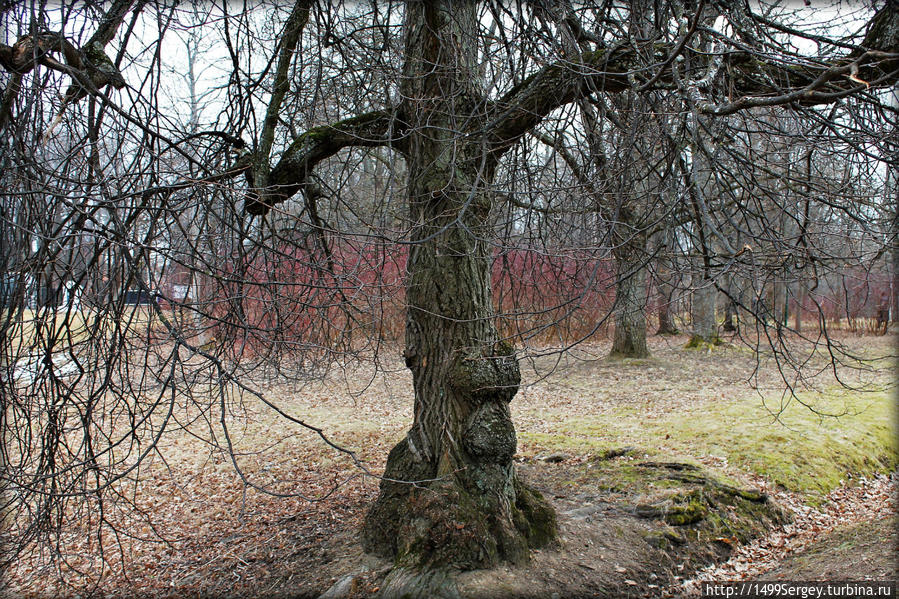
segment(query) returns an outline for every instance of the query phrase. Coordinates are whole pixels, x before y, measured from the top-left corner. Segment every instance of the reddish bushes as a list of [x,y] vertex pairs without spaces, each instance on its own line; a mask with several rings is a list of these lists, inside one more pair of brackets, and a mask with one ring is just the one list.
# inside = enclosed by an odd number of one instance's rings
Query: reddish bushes
[[[212,321],[217,340],[227,340],[234,351],[258,353],[283,352],[314,352],[338,349],[355,350],[373,340],[399,342],[402,338],[405,320],[404,287],[408,247],[396,244],[355,243],[347,239],[329,248],[292,246],[257,252],[250,260],[226,262],[219,273],[193,276],[206,282],[197,286],[203,297],[191,303],[200,307],[204,317]],[[566,342],[607,329],[604,320],[614,300],[613,276],[610,262],[568,253],[551,254],[531,249],[512,249],[496,252],[492,272],[495,304],[501,333],[519,342]]]

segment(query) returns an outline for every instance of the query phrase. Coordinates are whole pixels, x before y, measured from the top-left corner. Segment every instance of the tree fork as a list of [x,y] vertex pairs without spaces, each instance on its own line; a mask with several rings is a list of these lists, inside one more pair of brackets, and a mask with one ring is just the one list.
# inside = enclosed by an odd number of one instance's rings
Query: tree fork
[[[446,0],[405,5],[405,52],[400,105],[314,129],[298,137],[271,170],[267,187],[250,191],[244,210],[259,215],[303,189],[314,165],[348,146],[391,146],[405,154],[408,171],[408,203],[413,229],[408,262],[406,356],[415,388],[414,421],[408,435],[390,452],[380,495],[364,521],[363,542],[367,550],[394,557],[403,565],[477,568],[526,559],[528,549],[548,543],[557,535],[555,516],[548,503],[518,480],[512,463],[516,442],[508,406],[518,388],[519,373],[513,350],[497,336],[490,290],[490,213],[495,199],[488,192],[499,157],[554,110],[597,89],[616,94],[641,84],[629,77],[641,63],[637,50],[625,45],[582,52],[576,64],[569,58],[543,67],[495,102],[484,99],[477,41],[479,24],[474,2]],[[882,10],[875,18],[878,28],[866,38],[866,50],[830,65],[789,69],[731,59],[718,71],[712,86],[742,98],[727,107],[703,106],[701,111],[737,110],[753,104],[826,103],[859,90],[858,84],[842,75],[865,77],[875,87],[895,81],[894,62],[881,54],[896,51],[892,14]],[[668,73],[650,74],[653,88],[673,85]],[[759,69],[772,77],[751,77]]]
[[406,5],[406,60],[403,85],[404,111],[409,117],[407,165],[409,169],[408,203],[413,227],[408,263],[406,340],[404,358],[414,377],[414,422],[408,434],[390,453],[379,497],[367,516],[363,536],[366,550],[395,557],[399,565],[425,567],[449,565],[464,569],[491,567],[503,561],[519,563],[527,559],[529,548],[543,545],[557,536],[553,509],[516,477],[513,461],[517,441],[508,405],[518,390],[521,375],[513,347],[498,337],[489,275],[492,257],[490,219],[494,196],[488,191],[492,175],[481,140],[466,137],[463,123],[473,118],[472,111],[482,100],[477,40],[477,11],[473,2],[449,1]]

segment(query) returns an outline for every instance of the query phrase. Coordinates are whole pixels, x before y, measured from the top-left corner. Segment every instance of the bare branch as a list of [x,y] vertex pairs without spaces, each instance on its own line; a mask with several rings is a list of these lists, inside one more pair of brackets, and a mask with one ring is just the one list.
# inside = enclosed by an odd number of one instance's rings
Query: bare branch
[[[887,6],[873,17],[861,47],[845,57],[830,61],[796,65],[766,62],[751,53],[734,52],[724,56],[723,67],[718,69],[716,80],[710,82],[713,88],[740,99],[725,106],[704,105],[702,112],[718,115],[728,114],[751,107],[781,105],[797,102],[807,105],[829,103],[872,87],[886,87],[899,80],[899,13]],[[554,110],[579,98],[597,92],[616,93],[636,88],[641,90],[670,88],[674,83],[669,73],[657,72],[642,82],[643,72],[639,53],[632,45],[622,44],[615,47],[585,52],[580,56],[581,62],[555,62],[536,72],[494,104],[498,114],[487,124],[486,133],[496,159]],[[696,65],[709,61],[706,55],[696,50],[658,43],[652,54],[670,57],[678,53],[690,54]]]
[[309,8],[312,3],[308,0],[298,0],[295,5],[284,27],[281,37],[281,44],[271,99],[268,105],[265,118],[256,153],[256,164],[254,176],[257,185],[265,188],[270,168],[270,153],[273,144],[281,106],[289,88],[289,69],[294,57],[297,44],[304,28],[309,18]]
[[[405,152],[405,126],[392,111],[375,111],[332,124],[314,128],[300,135],[285,152],[270,174],[268,187],[254,192],[245,199],[245,209],[248,213],[257,215],[266,213],[274,204],[285,201],[302,189],[313,169],[317,164],[346,147],[366,147],[387,146]],[[251,186],[256,186],[250,181]]]

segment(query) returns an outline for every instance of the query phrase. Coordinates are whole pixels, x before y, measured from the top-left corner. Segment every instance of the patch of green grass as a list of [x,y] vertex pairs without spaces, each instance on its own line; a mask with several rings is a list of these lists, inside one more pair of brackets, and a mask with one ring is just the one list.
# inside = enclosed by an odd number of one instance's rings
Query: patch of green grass
[[709,454],[727,457],[730,464],[765,477],[787,489],[821,497],[851,475],[867,475],[895,468],[898,462],[894,421],[895,404],[893,398],[885,392],[858,394],[839,389],[817,394],[805,394],[789,402],[764,405],[756,398],[711,403],[698,410],[691,410],[654,423],[653,430],[670,435],[673,447],[692,455]]
[[778,400],[764,402],[757,396],[718,400],[655,414],[648,414],[640,408],[618,408],[611,413],[573,417],[558,421],[551,433],[521,432],[521,442],[525,450],[531,445],[554,451],[597,454],[612,447],[634,445],[665,458],[688,462],[690,457],[715,456],[726,459],[731,469],[760,475],[789,490],[806,494],[810,502],[815,503],[850,476],[862,476],[895,469],[899,463],[899,450],[895,436],[895,398],[888,392],[858,393],[835,387],[824,393],[807,393],[783,404]]

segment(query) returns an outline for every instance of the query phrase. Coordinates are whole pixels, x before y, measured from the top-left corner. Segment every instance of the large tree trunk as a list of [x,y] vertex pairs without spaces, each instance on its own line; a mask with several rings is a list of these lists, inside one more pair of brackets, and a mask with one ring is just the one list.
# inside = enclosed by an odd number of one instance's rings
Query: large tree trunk
[[408,168],[410,217],[415,224],[408,264],[406,349],[403,356],[412,372],[415,396],[413,426],[406,436],[389,454],[379,497],[366,518],[363,539],[367,550],[396,558],[400,565],[418,566],[452,565],[463,569],[489,567],[503,560],[522,562],[530,549],[554,538],[556,531],[554,512],[543,499],[518,481],[513,465],[516,437],[508,405],[518,389],[521,374],[512,347],[499,338],[495,324],[490,286],[491,249],[487,227],[492,201],[486,190],[491,175],[484,168],[483,145],[461,137],[471,124],[467,121],[482,96],[477,86],[477,14],[472,4],[448,0],[444,3],[409,3],[406,8],[406,66],[403,92],[410,129]]
[[610,355],[614,357],[631,358],[644,358],[649,356],[646,338],[646,322],[645,311],[647,299],[646,237],[642,234],[638,234],[617,244],[614,252],[616,263],[615,335]]
[[708,119],[698,118],[692,133],[692,163],[690,167],[688,182],[696,232],[694,240],[701,264],[697,264],[693,276],[691,308],[691,338],[686,347],[703,347],[720,343],[715,313],[717,292],[712,276],[712,238],[708,221],[709,204],[720,194],[714,168],[714,148],[710,147],[707,139],[711,130]]

